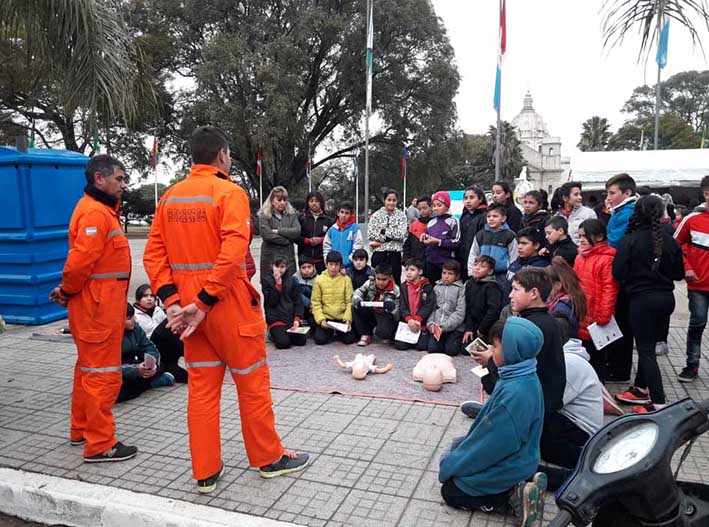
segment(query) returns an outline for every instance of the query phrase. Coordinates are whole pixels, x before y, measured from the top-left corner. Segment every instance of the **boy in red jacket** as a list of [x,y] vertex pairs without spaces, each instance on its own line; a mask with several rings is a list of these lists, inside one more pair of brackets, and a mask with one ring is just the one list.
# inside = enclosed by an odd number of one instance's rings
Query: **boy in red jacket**
[[697,378],[701,353],[701,345],[703,332],[707,322],[707,313],[709,309],[709,176],[705,176],[702,180],[700,185],[705,201],[705,209],[701,212],[694,212],[686,216],[679,225],[674,236],[681,246],[683,251],[690,317],[687,335],[687,359],[686,366],[679,375],[679,382],[692,382]]

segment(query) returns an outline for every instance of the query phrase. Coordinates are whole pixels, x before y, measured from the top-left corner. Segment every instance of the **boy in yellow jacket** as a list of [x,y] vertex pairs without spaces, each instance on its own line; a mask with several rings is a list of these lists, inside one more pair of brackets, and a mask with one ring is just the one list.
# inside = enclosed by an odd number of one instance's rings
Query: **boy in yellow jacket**
[[[321,345],[327,344],[335,338],[340,338],[344,344],[351,344],[357,341],[358,337],[352,326],[352,300],[353,290],[350,278],[340,272],[342,264],[342,255],[336,251],[332,251],[327,254],[326,261],[326,270],[321,273],[315,281],[311,298],[311,308],[316,325],[313,336],[316,344]],[[343,331],[333,328],[347,329]],[[332,322],[337,325],[329,324]]]

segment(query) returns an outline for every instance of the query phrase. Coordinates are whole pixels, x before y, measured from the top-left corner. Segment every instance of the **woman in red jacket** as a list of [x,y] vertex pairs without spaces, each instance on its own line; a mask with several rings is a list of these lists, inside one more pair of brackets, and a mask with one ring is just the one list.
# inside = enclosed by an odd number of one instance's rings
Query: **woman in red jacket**
[[602,326],[609,323],[614,312],[619,286],[612,274],[612,266],[616,251],[608,245],[605,225],[599,219],[588,219],[581,223],[578,230],[579,238],[578,255],[574,264],[574,268],[586,297],[587,311],[585,318],[581,321],[579,329],[579,337],[590,356],[590,362],[602,383],[605,381],[606,360],[607,346],[599,350],[595,348],[588,332],[588,326],[594,322]]

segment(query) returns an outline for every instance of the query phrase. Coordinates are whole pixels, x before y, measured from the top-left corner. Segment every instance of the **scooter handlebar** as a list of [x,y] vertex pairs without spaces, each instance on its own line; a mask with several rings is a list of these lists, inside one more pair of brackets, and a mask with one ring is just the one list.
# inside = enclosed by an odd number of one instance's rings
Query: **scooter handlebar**
[[699,401],[696,403],[701,411],[709,416],[709,399],[704,399],[706,400]]
[[567,510],[561,509],[548,525],[547,527],[567,527],[571,522],[572,516]]

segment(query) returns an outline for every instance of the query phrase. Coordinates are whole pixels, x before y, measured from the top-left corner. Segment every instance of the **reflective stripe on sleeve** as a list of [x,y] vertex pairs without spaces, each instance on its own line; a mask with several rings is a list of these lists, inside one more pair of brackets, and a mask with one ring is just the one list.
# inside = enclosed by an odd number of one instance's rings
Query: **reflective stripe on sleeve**
[[108,373],[117,372],[121,371],[122,367],[120,366],[115,366],[111,367],[99,367],[95,368],[87,367],[80,367],[80,370],[85,373]]
[[220,361],[200,361],[198,362],[185,362],[185,365],[188,369],[193,368],[219,367],[224,366],[224,362]]
[[171,263],[170,266],[172,270],[201,270],[212,269],[214,265],[212,262],[206,262],[202,263]]
[[123,234],[123,230],[121,229],[117,229],[112,231],[111,231],[106,235],[107,239]]
[[111,273],[96,273],[89,275],[89,279],[101,279],[122,278],[129,278],[130,274],[129,272],[113,272]]
[[267,364],[267,359],[263,359],[244,369],[233,368],[229,368],[232,374],[241,375],[246,375],[250,373],[256,369]]
[[164,200],[164,204],[171,203],[192,203],[205,202],[214,205],[214,201],[212,197],[208,196],[170,196]]

